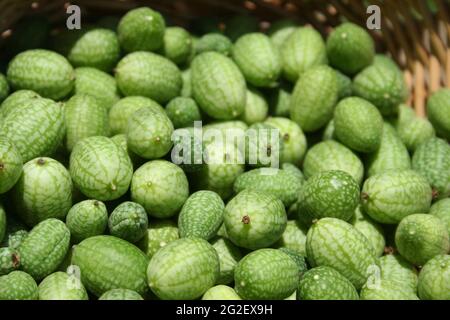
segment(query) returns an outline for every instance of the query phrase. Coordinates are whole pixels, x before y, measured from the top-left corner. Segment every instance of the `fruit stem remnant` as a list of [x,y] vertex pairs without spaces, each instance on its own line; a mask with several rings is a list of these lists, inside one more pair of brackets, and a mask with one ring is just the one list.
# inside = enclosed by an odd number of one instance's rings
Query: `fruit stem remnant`
[[243,217],[241,221],[243,222],[241,223],[248,224],[250,223],[250,217],[247,215],[243,216]]

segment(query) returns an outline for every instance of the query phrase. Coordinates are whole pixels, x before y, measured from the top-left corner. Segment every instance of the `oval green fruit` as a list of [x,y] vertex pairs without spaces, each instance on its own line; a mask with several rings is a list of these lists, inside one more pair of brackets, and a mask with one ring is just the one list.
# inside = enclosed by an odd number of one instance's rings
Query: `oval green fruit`
[[13,110],[22,106],[25,102],[29,100],[41,98],[37,93],[31,90],[17,90],[9,95],[0,105],[0,113],[3,117],[4,118]]
[[219,258],[214,248],[206,240],[195,238],[184,238],[170,243],[157,252],[150,261],[147,270],[147,277],[150,288],[159,298],[169,300],[191,300],[196,299],[203,295],[207,290],[215,284],[219,274]]
[[234,278],[234,271],[237,264],[241,260],[242,256],[241,250],[237,247],[230,241],[222,237],[216,237],[210,241],[211,245],[213,246],[217,253],[219,258],[220,270],[219,275],[216,281],[216,284],[228,284],[232,282]]
[[66,273],[62,272],[55,272],[42,280],[38,287],[39,293],[39,300],[88,300],[88,296],[86,291],[83,285],[80,280],[76,275],[72,274],[70,275]]
[[246,103],[244,111],[239,118],[247,124],[251,125],[255,123],[264,121],[266,119],[268,112],[268,106],[266,101],[263,95],[258,91],[254,89],[248,89],[246,97]]
[[433,125],[436,130],[441,137],[448,140],[450,139],[450,122],[449,118],[450,110],[450,102],[449,104],[450,96],[450,89],[441,89],[432,94],[428,99],[426,108],[427,110],[427,115],[430,121]]
[[[8,191],[14,186],[19,179],[21,175],[23,166],[22,163],[22,158],[20,153],[18,149],[13,145],[9,139],[3,136],[0,136],[0,194],[6,193]],[[0,241],[3,239],[0,235]]]
[[195,121],[201,121],[202,117],[199,108],[197,104],[193,99],[185,97],[177,97],[169,102],[165,110],[168,117],[169,117],[175,128],[179,128],[192,127]]
[[288,220],[287,223],[286,228],[280,239],[275,243],[275,248],[285,248],[293,251],[300,255],[304,256],[306,255],[306,251],[305,247],[306,243],[306,236],[308,229],[307,227],[295,220]]
[[202,300],[241,300],[241,299],[237,294],[234,289],[228,286],[224,285],[217,285],[213,287],[212,287],[206,291],[202,297]]
[[34,279],[28,274],[24,272],[20,271],[13,271],[7,275],[1,276],[0,279],[0,300],[38,300],[38,287]]
[[180,27],[169,27],[165,29],[163,41],[162,53],[163,53],[165,57],[177,64],[182,64],[186,62],[190,55],[192,50],[193,50],[192,45],[193,47],[191,36],[188,31]]
[[418,291],[419,297],[424,300],[450,300],[450,255],[437,255],[426,263],[419,274]]
[[121,238],[131,243],[134,243],[140,240],[146,233],[148,226],[148,218],[145,209],[140,204],[128,201],[122,203],[116,207],[109,217],[109,221],[108,222],[110,234],[116,237]]
[[140,294],[139,294],[135,291],[127,289],[111,289],[102,294],[99,298],[99,300],[143,300],[143,299]]
[[416,293],[401,285],[396,282],[390,280],[382,279],[378,283],[370,284],[366,284],[362,289],[360,295],[361,300],[419,300]]
[[391,282],[396,282],[400,286],[409,288],[412,292],[417,293],[418,273],[414,266],[408,262],[401,256],[398,254],[388,254],[379,258],[380,265],[381,271],[381,280],[387,280]]
[[450,198],[446,198],[438,201],[433,204],[430,209],[429,213],[437,217],[443,221],[447,225],[447,229],[450,236]]
[[218,33],[208,33],[199,38],[195,45],[195,53],[198,55],[205,52],[214,51],[228,56],[231,52],[233,44],[228,37],[222,34]]
[[366,214],[362,213],[360,207],[358,206],[353,217],[350,221],[351,224],[368,239],[372,246],[373,247],[375,256],[380,256],[383,254],[385,247],[385,243],[384,232],[380,225],[374,221],[369,217]]
[[103,234],[106,229],[108,221],[108,213],[105,205],[103,202],[96,200],[85,200],[74,205],[69,211],[66,218],[66,225],[70,231],[71,235],[71,239],[73,243],[78,243],[87,238]]
[[143,238],[137,244],[140,249],[151,259],[155,253],[163,247],[172,242],[179,239],[179,234],[178,230],[177,225],[174,221],[170,220],[157,220],[151,222]]
[[0,247],[0,276],[7,274],[19,268],[20,264],[20,258],[19,254],[15,249],[7,247]]

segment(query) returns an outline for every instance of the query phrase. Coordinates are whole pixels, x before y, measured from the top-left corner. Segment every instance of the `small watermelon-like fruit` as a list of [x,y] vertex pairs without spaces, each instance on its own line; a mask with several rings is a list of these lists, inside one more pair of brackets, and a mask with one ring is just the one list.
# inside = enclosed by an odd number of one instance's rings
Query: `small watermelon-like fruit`
[[418,293],[420,298],[424,300],[450,300],[450,255],[437,255],[426,263],[420,271],[418,285]]
[[116,237],[124,239],[131,243],[134,243],[140,240],[146,233],[148,226],[148,218],[145,209],[140,204],[128,201],[122,203],[116,207],[109,217],[108,223],[110,234]]
[[163,247],[172,242],[179,239],[179,234],[177,224],[171,220],[159,220],[151,222],[144,236],[136,245],[151,259],[155,253]]
[[184,29],[180,27],[169,27],[165,29],[163,41],[162,52],[165,57],[177,64],[182,64],[186,62],[190,55],[192,50],[193,43],[189,32]]
[[6,275],[0,277],[0,300],[38,300],[38,287],[35,280],[30,275],[25,272],[21,271],[14,271]]
[[224,285],[217,285],[213,287],[212,287],[206,291],[202,297],[202,300],[242,300],[237,294],[235,290],[232,288],[228,286]]
[[441,137],[448,140],[450,139],[450,122],[449,118],[450,110],[450,89],[441,89],[434,93],[428,98],[427,105],[427,115],[430,121],[433,125],[436,130]]
[[[22,158],[19,152],[15,146],[9,141],[9,139],[3,136],[0,136],[0,194],[6,193],[8,191],[14,186],[19,179],[21,175],[22,171]],[[0,237],[1,242],[2,237]]]
[[88,300],[88,296],[86,290],[80,280],[76,274],[70,274],[63,272],[55,272],[42,280],[38,287],[39,295],[39,300]]
[[109,290],[102,294],[99,298],[99,300],[116,300],[114,301],[121,300],[143,300],[142,296],[135,291],[127,289],[122,289],[118,288],[120,289],[113,289]]

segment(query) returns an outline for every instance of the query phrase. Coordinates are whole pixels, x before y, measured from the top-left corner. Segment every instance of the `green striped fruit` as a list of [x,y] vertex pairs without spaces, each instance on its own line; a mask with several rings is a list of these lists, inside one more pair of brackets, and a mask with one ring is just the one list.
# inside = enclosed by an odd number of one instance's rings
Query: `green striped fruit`
[[301,222],[311,223],[315,219],[319,219],[327,217],[336,218],[346,221],[351,219],[360,201],[360,193],[358,184],[351,175],[346,172],[338,170],[332,170],[319,173],[313,176],[305,182],[300,191],[298,199],[298,217]]
[[222,34],[218,33],[208,33],[199,38],[195,45],[195,53],[198,55],[205,52],[214,51],[222,54],[228,56],[231,52],[233,45],[229,38]]
[[126,134],[119,134],[112,137],[111,138],[112,141],[125,150],[133,164],[133,168],[136,168],[143,164],[145,160],[140,157],[135,153],[128,148],[127,139]]
[[288,297],[297,289],[299,278],[298,266],[292,258],[285,253],[279,250],[266,248],[255,251],[245,256],[237,265],[235,269],[235,289],[237,294],[244,300],[280,300]]
[[395,243],[400,254],[410,262],[416,265],[423,266],[436,255],[447,254],[450,249],[449,235],[446,226],[443,221],[433,215],[425,214],[413,214],[403,219],[399,224],[396,230],[395,237]]
[[273,87],[281,74],[282,70],[281,56],[277,48],[273,45],[268,36],[262,33],[250,33],[242,36],[235,43],[232,50],[232,57],[242,72],[247,82],[257,87]]
[[429,213],[441,219],[447,225],[447,229],[450,236],[450,198],[446,198],[438,201],[433,204],[430,209]]
[[298,269],[299,277],[301,278],[308,268],[305,256],[298,253],[294,250],[287,248],[279,248],[279,250],[283,252],[289,256],[296,264]]
[[151,259],[155,253],[163,247],[172,242],[179,239],[179,235],[178,230],[176,223],[171,220],[157,220],[150,223],[149,227],[146,233],[142,239],[137,244],[140,249]]
[[88,300],[88,296],[86,291],[83,285],[80,280],[76,275],[72,274],[70,275],[66,273],[62,272],[55,272],[42,280],[38,287],[39,295],[39,300]]
[[180,96],[185,97],[191,97],[192,95],[191,75],[191,70],[189,69],[185,69],[187,70],[182,71],[182,87],[181,91]]
[[96,28],[86,32],[73,44],[68,53],[67,58],[74,67],[92,67],[107,72],[111,71],[113,69],[120,57],[120,48],[118,39],[115,32],[107,29],[100,28]]
[[237,294],[235,290],[232,288],[228,286],[224,285],[217,285],[213,287],[212,287],[206,291],[202,297],[202,300],[242,300]]
[[401,104],[399,107],[399,113],[398,118],[395,124],[396,129],[400,138],[408,149],[409,151],[414,152],[419,145],[423,142],[435,136],[435,130],[432,124],[428,119],[416,116],[413,109],[407,105]]
[[379,283],[370,284],[366,284],[362,289],[360,293],[361,300],[419,300],[415,292],[412,291],[408,288],[394,281],[385,279],[382,279],[377,282]]
[[305,256],[306,254],[306,247],[305,249],[306,241],[306,236],[308,228],[299,222],[295,220],[288,220],[287,223],[286,228],[281,237],[275,244],[275,248],[285,248],[293,251],[300,255]]
[[109,134],[108,121],[108,112],[95,98],[86,94],[76,94],[70,98],[64,106],[66,130],[66,139],[65,143],[68,151],[71,152],[76,143],[84,138],[94,136],[106,136]]
[[338,100],[339,100],[343,99],[352,95],[352,82],[351,78],[345,75],[339,71],[335,70],[336,71],[338,90]]
[[302,130],[298,124],[291,120],[287,118],[281,117],[270,117],[264,122],[279,130],[283,141],[283,148],[281,151],[281,163],[291,163],[299,166],[304,157],[307,149],[307,143],[306,138]]
[[64,137],[65,128],[64,121],[64,112],[60,104],[54,102],[48,99],[39,99],[27,100],[20,108],[16,108],[10,111],[0,124],[0,133],[7,137],[13,143],[20,153],[24,162],[26,162],[38,156],[47,156],[52,154],[61,143]]
[[385,54],[376,53],[374,57],[373,64],[381,64],[396,70],[401,73],[401,70],[393,59]]
[[8,81],[14,90],[25,89],[33,90],[42,96],[50,99],[57,100],[64,98],[73,90],[75,75],[72,67],[65,57],[55,52],[42,49],[33,49],[18,54],[9,64],[7,74]]
[[251,125],[255,123],[264,121],[266,119],[268,112],[268,106],[267,102],[262,94],[258,91],[254,89],[248,89],[246,96],[246,103],[244,111],[239,118],[241,120],[245,122],[246,124]]
[[289,117],[290,112],[291,96],[292,89],[290,84],[282,82],[278,88],[271,89],[268,93],[268,98],[270,113],[272,115],[275,117]]
[[300,77],[294,88],[292,95],[290,109],[290,118],[297,123],[304,132],[313,132],[325,126],[332,118],[335,105],[337,101],[338,94],[337,77],[335,71],[331,68],[327,66],[316,66],[305,71]]
[[235,15],[225,21],[225,34],[234,42],[240,37],[245,34],[255,32],[259,30],[259,22],[257,18],[253,16],[245,14],[241,14],[239,15]]
[[12,199],[18,215],[28,226],[33,226],[42,221],[49,218],[53,218],[64,219],[72,205],[72,181],[68,170],[59,162],[50,158],[36,158],[26,163],[23,168],[23,173],[12,191]]
[[234,190],[236,194],[246,189],[265,192],[274,196],[281,200],[286,207],[288,207],[296,201],[302,184],[297,176],[293,173],[284,169],[270,168],[258,168],[246,172],[238,176],[234,183]]
[[108,111],[120,98],[119,93],[115,78],[109,74],[97,69],[89,67],[80,67],[75,69],[75,77],[76,75],[74,94],[87,94],[95,97]]
[[166,25],[163,16],[158,12],[146,7],[141,7],[128,11],[121,19],[117,28],[119,41],[122,48],[127,52],[140,51],[154,51],[158,49],[163,45],[164,39],[164,34]]
[[326,42],[327,54],[331,66],[332,66],[347,74],[353,75],[371,64],[374,58],[375,53],[374,42],[369,33],[361,27],[352,23],[347,22],[341,24],[330,33]]
[[140,294],[144,294],[147,290],[146,274],[146,270],[148,263],[148,257],[136,247],[124,240],[112,236],[102,235],[86,239],[74,247],[72,257],[72,264],[78,266],[81,276],[81,280],[87,290],[97,296],[101,296],[106,291],[119,288],[133,290]]
[[380,225],[374,221],[360,210],[360,207],[358,206],[353,217],[350,221],[351,224],[368,239],[371,244],[374,251],[374,256],[380,256],[383,254],[385,247],[385,243],[384,232]]
[[353,94],[370,102],[378,108],[383,116],[387,116],[395,114],[398,112],[398,105],[404,102],[408,96],[408,92],[403,75],[398,69],[385,63],[376,63],[362,70],[353,80]]
[[28,231],[24,230],[19,230],[12,232],[8,233],[8,237],[4,240],[7,240],[6,244],[12,249],[16,249],[19,248],[19,247],[23,241],[28,235]]
[[20,258],[19,254],[15,249],[7,247],[0,247],[0,276],[7,274],[19,268],[20,264]]
[[218,255],[220,267],[219,275],[216,281],[216,284],[230,284],[234,279],[234,271],[237,264],[242,258],[242,254],[239,248],[234,245],[231,241],[222,237],[216,237],[210,241],[211,245],[213,246],[216,251]]
[[450,145],[445,140],[438,138],[432,138],[422,143],[415,151],[412,160],[412,168],[426,178],[434,190],[436,198],[443,198],[450,197]]
[[296,82],[300,75],[310,68],[314,66],[327,64],[328,60],[327,57],[325,44],[319,32],[310,27],[299,27],[289,35],[280,48],[283,64],[283,70],[285,78],[292,82]]
[[243,147],[245,150],[245,160],[247,164],[253,167],[267,167],[278,168],[280,164],[281,153],[284,148],[284,143],[280,133],[280,130],[266,123],[256,123],[248,127],[245,133],[245,142]]
[[113,289],[109,290],[102,294],[99,298],[99,300],[143,300],[143,299],[140,294],[139,294],[135,291],[127,289],[122,289],[118,288],[120,289]]
[[76,187],[84,194],[89,197],[103,201],[118,199],[127,191],[131,181],[133,172],[132,163],[125,150],[121,147],[117,145],[110,139],[106,137],[97,136],[85,138],[75,145],[70,157],[70,173]]
[[432,191],[430,186],[424,177],[411,170],[406,170],[402,171],[391,171],[373,176],[366,180],[363,186],[362,193],[362,210],[366,213],[373,219],[378,222],[386,224],[397,224],[405,217],[411,214],[422,212],[428,212],[431,204],[432,195]]
[[150,216],[161,218],[169,218],[178,212],[185,202],[189,195],[189,187],[187,179],[182,169],[174,164],[164,160],[155,160],[146,163],[135,171],[131,184],[131,200],[142,205]]
[[192,63],[191,70],[192,92],[194,98],[197,102],[202,110],[214,119],[227,120],[235,118],[243,113],[246,103],[246,85],[245,80],[239,69],[232,60],[216,52],[205,52],[196,57]]
[[[14,186],[19,179],[21,175],[22,171],[22,158],[18,150],[9,140],[9,139],[3,136],[0,136],[0,194],[6,193],[8,191]],[[0,241],[2,240],[2,236],[0,236]]]
[[349,149],[343,145],[335,141],[329,140],[317,144],[310,148],[306,154],[303,166],[303,171],[307,179],[320,172],[332,170],[340,170],[349,173],[360,185],[363,179],[364,171],[363,162]]
[[184,238],[172,242],[157,252],[150,261],[147,270],[147,274],[148,284],[153,293],[157,295],[160,299],[169,300],[192,300],[200,297],[211,287],[215,284],[219,274],[219,259],[215,250],[207,241],[197,238]]
[[201,121],[202,117],[199,108],[197,104],[193,99],[185,97],[177,97],[169,102],[165,110],[167,115],[173,124],[176,129],[179,128],[192,127],[195,121]]
[[297,293],[297,300],[359,300],[359,295],[353,284],[345,277],[333,268],[326,266],[320,266],[309,270],[302,276],[299,283]]
[[430,96],[427,102],[427,115],[429,120],[433,125],[437,132],[441,137],[445,139],[450,140],[450,122],[449,118],[450,110],[450,102],[449,104],[450,96],[450,89],[441,89],[434,93]]
[[174,146],[171,152],[171,161],[181,167],[185,172],[190,173],[199,172],[204,165],[202,152],[203,148],[203,142],[201,138],[201,129],[197,126],[195,127],[180,128],[173,131],[172,138]]
[[41,98],[36,92],[29,90],[19,90],[10,94],[0,105],[0,123],[1,121],[2,115],[4,119],[12,110],[13,110],[20,107],[25,104],[25,102],[31,99],[36,99]]
[[191,36],[188,31],[180,27],[169,27],[165,29],[163,41],[162,54],[167,58],[177,64],[182,64],[186,62],[190,55],[192,50],[193,50],[192,45],[193,47]]
[[130,116],[127,129],[127,143],[130,150],[145,159],[157,159],[162,157],[168,153],[172,147],[173,143],[171,138],[174,130],[173,124],[165,113],[157,111],[145,107],[138,110]]
[[268,30],[268,35],[269,35],[272,42],[279,50],[283,44],[288,37],[296,30],[297,26],[296,22],[292,20],[288,19],[282,19],[277,21],[273,22]]
[[196,237],[208,240],[215,236],[219,228],[223,222],[223,217],[225,205],[222,199],[217,193],[210,191],[199,191],[192,194],[185,202],[178,216],[178,223],[179,233],[181,238],[190,237]]
[[135,112],[144,107],[157,111],[164,112],[164,110],[158,103],[151,99],[146,97],[136,96],[129,96],[121,99],[112,106],[109,112],[109,124],[112,134],[125,134],[127,130],[128,124],[129,119]]
[[63,222],[54,218],[50,218],[41,222],[35,226],[23,241],[18,249],[21,261],[21,269],[29,274],[38,281],[55,271],[63,260],[69,249],[70,236],[70,232]]
[[236,245],[253,250],[270,246],[280,239],[286,227],[287,221],[286,213],[283,203],[277,198],[269,193],[253,190],[245,189],[229,201],[225,208],[224,219],[227,234],[230,240]]
[[336,137],[346,146],[358,152],[368,153],[376,151],[380,147],[383,130],[383,119],[377,108],[369,102],[357,97],[349,97],[339,102],[334,112],[334,124]]
[[6,77],[2,74],[0,72],[0,103],[1,103],[8,97],[10,89]]
[[366,175],[367,177],[393,170],[399,171],[411,169],[411,159],[408,150],[398,135],[395,129],[389,123],[384,123],[383,130],[379,147],[375,152],[368,154],[365,160]]
[[71,234],[71,239],[73,243],[78,243],[87,238],[103,234],[106,229],[108,221],[108,215],[106,207],[103,202],[96,200],[85,200],[74,205],[69,211],[66,218],[66,225]]
[[427,262],[422,269],[419,275],[418,290],[419,297],[423,300],[450,300],[450,255],[438,255]]
[[182,81],[181,72],[175,64],[166,58],[150,52],[135,52],[127,55],[120,60],[115,70],[115,75],[118,87],[124,96],[144,96],[152,99],[160,103],[166,103],[180,94],[182,85]]
[[20,271],[13,271],[7,275],[1,276],[0,279],[0,300],[38,300],[38,287],[34,279],[28,274],[24,272]]
[[412,292],[417,293],[418,273],[414,266],[408,262],[401,256],[397,254],[388,254],[379,258],[380,265],[381,271],[381,280],[386,280],[390,282],[396,282],[400,286],[405,288],[409,288]]
[[131,243],[134,243],[142,239],[147,231],[148,225],[148,218],[145,209],[140,204],[128,201],[122,203],[116,207],[109,217],[108,226],[111,235],[125,240]]
[[7,221],[6,220],[6,213],[2,204],[0,202],[0,243],[2,243],[4,238],[6,234]]
[[349,280],[354,285],[356,289],[360,289],[378,266],[378,262],[373,249],[368,239],[354,227],[350,224],[339,219],[333,218],[323,218],[312,225],[308,232],[306,242],[306,253],[309,264],[313,267],[322,266],[328,266],[334,268]]

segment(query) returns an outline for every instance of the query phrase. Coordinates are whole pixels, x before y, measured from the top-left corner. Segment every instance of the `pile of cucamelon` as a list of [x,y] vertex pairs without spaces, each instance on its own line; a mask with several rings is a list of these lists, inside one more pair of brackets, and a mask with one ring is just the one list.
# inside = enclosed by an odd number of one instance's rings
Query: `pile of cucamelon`
[[[345,21],[324,38],[316,29],[284,20],[273,23],[268,32],[260,32],[256,18],[243,15],[226,20],[224,31],[208,19],[197,21],[191,30],[167,25],[161,14],[144,6],[130,11],[119,19],[105,17],[78,30],[64,30],[50,36],[46,19],[34,18],[19,24],[5,46],[4,75],[0,73],[0,299],[367,299],[450,299],[450,144],[450,89],[443,89],[431,95],[427,102],[428,119],[418,117],[406,103],[408,91],[400,69],[390,57],[375,53],[374,42],[364,28]],[[216,161],[175,162],[173,151],[181,142],[173,138],[177,132],[194,133],[197,121],[202,121],[202,138],[209,129],[223,138],[228,131],[249,132],[276,132],[276,145],[261,138],[247,139],[243,152],[234,140],[219,144],[220,139],[188,140],[187,147],[200,150]],[[268,155],[277,154],[276,162],[250,161],[250,145]],[[246,161],[223,161],[241,152]]]

